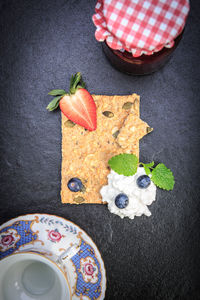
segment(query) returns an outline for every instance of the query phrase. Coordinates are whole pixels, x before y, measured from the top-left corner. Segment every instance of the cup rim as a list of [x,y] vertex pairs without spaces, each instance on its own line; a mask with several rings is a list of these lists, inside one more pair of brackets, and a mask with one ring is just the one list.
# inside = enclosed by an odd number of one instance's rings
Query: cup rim
[[61,221],[66,221],[71,223],[72,224],[88,238],[89,238],[90,242],[90,245],[92,241],[92,247],[94,247],[96,253],[97,250],[98,258],[101,262],[100,264],[100,268],[102,276],[101,283],[102,281],[102,286],[104,287],[102,291],[101,298],[104,299],[105,297],[106,292],[107,288],[107,273],[104,261],[101,253],[98,246],[88,233],[78,225],[64,216],[60,216],[52,213],[46,213],[34,212],[32,213],[20,214],[15,217],[13,217],[9,219],[5,222],[0,225],[3,229],[8,222],[9,224],[15,221],[16,220],[20,220],[21,218],[37,217],[47,216],[48,217],[53,217],[63,220]]
[[34,256],[36,255],[40,257],[45,260],[47,260],[54,265],[55,265],[55,267],[59,269],[59,270],[62,274],[67,284],[70,296],[70,300],[72,300],[72,294],[71,289],[68,278],[67,277],[63,270],[59,267],[59,265],[54,262],[54,261],[43,255],[39,253],[32,251],[34,252],[30,251],[23,251],[19,252],[13,253],[5,257],[0,260],[0,263],[8,259],[9,259],[9,257],[13,256],[26,254],[30,254]]

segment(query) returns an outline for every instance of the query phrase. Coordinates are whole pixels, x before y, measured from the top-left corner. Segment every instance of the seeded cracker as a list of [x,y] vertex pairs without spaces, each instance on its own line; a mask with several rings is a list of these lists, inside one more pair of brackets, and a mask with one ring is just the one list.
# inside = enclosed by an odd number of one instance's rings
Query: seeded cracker
[[[124,152],[139,155],[139,140],[147,133],[149,127],[146,123],[139,119],[139,103],[140,99],[138,95],[135,94],[126,96],[114,96],[92,95],[97,107],[97,129],[94,131],[88,131],[78,125],[71,124],[66,117],[62,114],[62,160],[61,183],[61,199],[63,203],[79,204],[84,203],[95,203],[102,204],[101,197],[99,193],[100,188],[107,183],[107,176],[109,172],[108,165],[108,160],[113,156]],[[80,192],[72,192],[68,189],[67,184],[72,177],[79,177],[84,185],[84,191]]]
[[149,127],[147,123],[143,121],[135,114],[131,112],[130,112],[128,116],[127,116],[121,129],[116,139],[116,141],[119,145],[124,151],[126,153],[133,153],[134,150],[136,154],[137,153],[139,140],[151,130],[152,132],[152,128]]

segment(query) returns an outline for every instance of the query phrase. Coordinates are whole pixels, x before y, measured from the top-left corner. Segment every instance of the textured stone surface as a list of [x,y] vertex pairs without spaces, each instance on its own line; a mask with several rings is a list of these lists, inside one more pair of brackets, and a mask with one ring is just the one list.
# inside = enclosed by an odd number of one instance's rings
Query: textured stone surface
[[[0,168],[1,179],[0,190],[0,223],[25,213],[42,212],[60,215],[76,223],[84,229],[98,245],[105,263],[108,278],[106,299],[139,299],[143,300],[200,299],[200,290],[198,286],[200,275],[199,252],[200,248],[199,161],[199,125],[200,92],[199,19],[200,9],[198,0],[192,0],[191,11],[183,38],[172,59],[165,68],[154,74],[144,77],[132,77],[122,74],[111,67],[102,53],[101,45],[94,38],[94,28],[91,19],[96,1],[38,0],[31,1],[19,0],[0,0],[0,71],[1,75],[0,86],[0,155],[1,159]],[[129,94],[135,92],[141,95],[141,117],[155,129],[152,133],[143,138],[140,144],[140,156],[142,161],[147,162],[153,159],[157,162],[162,161],[173,170],[176,180],[174,192],[158,191],[157,200],[150,208],[153,217],[143,217],[132,220],[122,220],[118,217],[110,214],[105,205],[91,205],[73,206],[60,204],[61,143],[60,112],[48,113],[45,108],[50,99],[47,95],[48,91],[54,87],[65,88],[68,84],[70,75],[78,71],[82,72],[90,92],[97,94]]]

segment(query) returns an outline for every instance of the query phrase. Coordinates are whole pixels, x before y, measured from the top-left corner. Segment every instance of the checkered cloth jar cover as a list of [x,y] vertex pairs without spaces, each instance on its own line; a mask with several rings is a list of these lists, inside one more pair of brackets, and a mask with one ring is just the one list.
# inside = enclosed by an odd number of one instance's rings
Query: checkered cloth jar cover
[[98,0],[95,9],[95,13],[92,18],[96,28],[95,36],[97,40],[101,42],[106,41],[109,47],[113,49],[131,52],[134,57],[140,56],[143,54],[150,55],[161,50],[164,47],[171,48],[174,44],[174,40],[183,30],[189,11],[189,0]]

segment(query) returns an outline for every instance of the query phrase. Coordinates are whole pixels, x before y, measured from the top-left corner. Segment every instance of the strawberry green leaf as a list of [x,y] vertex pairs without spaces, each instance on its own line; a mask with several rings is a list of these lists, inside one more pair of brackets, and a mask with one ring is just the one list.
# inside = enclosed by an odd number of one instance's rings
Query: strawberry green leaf
[[60,95],[62,96],[58,96],[53,99],[48,105],[46,108],[47,110],[52,111],[56,109],[57,109],[57,108],[59,105],[60,99],[64,96]]
[[70,89],[73,87],[74,79],[75,76],[72,75],[70,81]]
[[85,84],[82,79],[82,76],[80,72],[77,72],[74,76],[72,75],[70,82],[70,94],[75,94],[77,90],[77,89],[81,88],[85,88]]
[[81,80],[81,73],[79,72],[75,74],[73,78],[73,80],[71,77],[70,88],[70,94],[75,94],[77,87],[78,83],[79,84]]
[[121,155],[117,155],[111,158],[108,163],[112,170],[121,175],[127,176],[131,176],[135,174],[137,171],[138,163],[138,159],[135,155],[131,154],[119,154]]
[[86,88],[86,86],[85,82],[81,79],[81,88]]
[[175,183],[173,174],[170,169],[169,169],[162,163],[160,163],[153,169],[152,174],[151,180],[155,183],[154,184],[158,186],[158,187],[169,191],[170,190],[172,190],[174,186],[174,182]]
[[51,90],[48,94],[54,96],[58,96],[66,94],[66,91],[62,89],[53,89],[55,90]]

